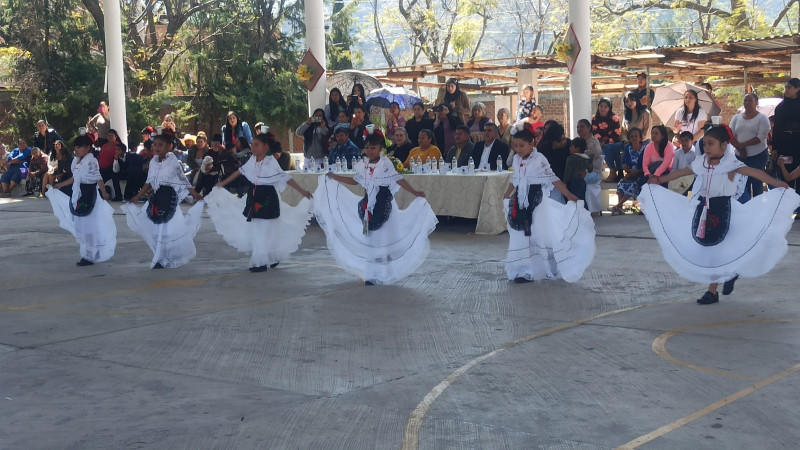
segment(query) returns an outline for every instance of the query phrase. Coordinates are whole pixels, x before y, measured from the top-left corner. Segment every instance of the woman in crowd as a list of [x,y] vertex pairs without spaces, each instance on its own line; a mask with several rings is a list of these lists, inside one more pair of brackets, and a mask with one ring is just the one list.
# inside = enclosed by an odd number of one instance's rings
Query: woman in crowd
[[350,111],[354,111],[357,105],[362,108],[366,108],[366,102],[364,88],[362,84],[356,83],[353,87],[350,95],[348,101],[348,107]]
[[617,173],[621,168],[619,162],[622,149],[621,138],[621,122],[619,118],[613,111],[611,100],[607,98],[602,98],[598,103],[596,113],[592,116],[591,123],[591,129],[594,136],[600,143],[605,161],[611,171],[609,177],[605,180],[615,182],[617,178]]
[[657,178],[667,174],[671,169],[675,149],[673,144],[669,141],[666,127],[662,125],[656,125],[651,130],[651,136],[652,140],[645,148],[642,164],[643,171],[647,178],[653,177]]
[[[208,213],[217,231],[229,245],[235,247],[238,251],[250,254],[249,271],[254,272],[263,272],[275,267],[292,253],[297,250],[311,217],[311,194],[298,185],[292,178],[281,169],[277,159],[267,154],[269,146],[275,149],[276,140],[270,145],[268,134],[255,136],[252,148],[252,157],[237,171],[218,184],[207,197]],[[244,198],[238,198],[223,189],[226,185],[237,180],[240,176],[246,177],[252,187]],[[279,199],[279,193],[283,191],[288,184],[305,197],[297,206],[291,207]]]
[[[589,213],[552,170],[545,157],[539,153],[534,145],[534,135],[530,124],[520,122],[515,127],[513,146],[515,152],[511,181],[504,195],[504,199],[512,199],[506,204],[509,238],[506,266],[508,279],[518,283],[547,279],[562,279],[568,282],[577,282],[594,257],[594,224]],[[549,195],[552,189],[558,190],[570,203],[564,205],[551,199]]]
[[[154,136],[153,145],[155,155],[151,161],[146,183],[138,193],[127,203],[122,205],[121,210],[125,213],[128,226],[143,238],[153,253],[150,269],[176,268],[188,263],[197,253],[193,240],[200,226],[204,204],[201,197],[191,185],[184,173],[182,166],[173,153],[174,147],[174,137],[167,132]],[[181,201],[190,195],[198,202],[184,215],[180,208]],[[150,191],[154,191],[145,205],[140,209],[136,204],[142,196]]]
[[[800,166],[800,78],[790,78],[784,86],[784,100],[775,108],[773,134],[773,150],[778,156],[779,160],[783,162],[787,170],[791,172]],[[800,193],[800,183],[795,179],[790,184]]]
[[245,122],[241,121],[238,115],[232,111],[228,111],[226,118],[226,124],[222,126],[221,131],[222,141],[222,145],[229,150],[233,149],[237,138],[243,137],[247,140],[248,144],[252,143],[252,133],[249,125]]
[[[545,125],[545,130],[541,141],[536,145],[538,153],[545,157],[549,164],[551,169],[559,179],[563,179],[565,171],[566,161],[569,154],[569,143],[566,138],[563,126],[554,121],[548,121]],[[562,200],[560,190],[551,191],[554,198],[558,200]]]
[[470,103],[465,93],[461,91],[458,82],[454,77],[447,80],[445,88],[445,93],[442,102],[438,102],[436,104],[443,103],[448,106],[449,112],[452,115],[457,117],[461,120],[462,124],[468,122],[471,111]]
[[195,144],[189,148],[187,156],[187,164],[191,170],[191,173],[189,179],[193,181],[193,184],[196,184],[195,180],[198,175],[202,161],[207,150],[207,137],[205,132],[201,131],[197,133]]
[[[736,155],[746,166],[763,171],[766,167],[769,156],[766,140],[771,127],[768,118],[757,110],[758,98],[755,93],[747,93],[743,101],[744,111],[734,116],[729,124],[734,136],[732,144],[736,151]],[[756,179],[749,178],[743,194],[739,200],[744,202],[763,193],[763,183]]]
[[[353,179],[331,173],[321,176],[315,194],[315,216],[326,235],[328,247],[339,265],[353,272],[363,275],[366,285],[395,283],[409,276],[424,262],[429,250],[428,236],[435,228],[437,220],[423,193],[414,189],[397,172],[391,161],[385,156],[380,155],[386,143],[382,135],[376,133],[368,136],[365,148],[367,161],[359,161],[355,168],[356,174]],[[417,197],[406,209],[399,209],[393,195],[401,188]],[[362,185],[366,191],[363,199],[339,184]]]
[[698,94],[692,90],[687,90],[684,94],[684,104],[674,113],[675,120],[672,128],[676,136],[685,131],[690,131],[694,136],[695,142],[703,136],[703,126],[708,119],[708,115],[704,110],[700,108]]
[[[57,152],[57,162],[53,172],[45,174],[42,183],[42,188],[41,193],[45,194],[48,186],[57,184],[70,178],[72,178],[71,166],[73,158],[69,151],[65,146],[63,142],[59,140],[55,144],[55,148]],[[67,196],[71,196],[72,192],[72,186],[71,185],[60,188]]]
[[420,158],[424,163],[429,156],[433,160],[439,160],[442,156],[441,150],[435,145],[433,145],[434,138],[432,130],[424,129],[418,133],[418,140],[419,146],[414,148],[409,151],[408,157],[403,161],[406,168],[411,168],[411,158],[415,159]]
[[368,133],[367,128],[368,125],[372,125],[372,123],[366,115],[366,110],[361,106],[356,106],[353,110],[353,117],[350,123],[350,139],[360,150],[364,148],[366,137]]
[[622,165],[624,172],[624,177],[617,183],[617,191],[618,201],[617,205],[611,208],[612,215],[619,215],[623,214],[623,204],[627,201],[631,199],[635,200],[639,194],[641,187],[645,184],[647,180],[642,169],[642,164],[645,148],[648,142],[643,141],[642,131],[635,127],[628,129],[628,137],[629,141],[625,146],[625,153],[622,160]]
[[330,128],[334,128],[339,122],[339,112],[344,111],[347,113],[348,109],[347,103],[343,97],[340,90],[337,88],[333,88],[330,90],[328,103],[324,109],[324,115],[327,123],[331,124]]
[[[630,138],[628,136],[629,130],[634,128],[638,129],[642,139],[646,141],[650,139],[651,117],[649,110],[639,102],[639,98],[636,93],[629,92],[624,99],[625,110],[621,130],[621,143],[628,142]],[[604,158],[610,171],[607,181],[612,181],[621,180],[625,176],[622,164],[620,153],[613,148],[609,147],[608,151],[604,151]]]
[[642,188],[639,200],[653,233],[661,246],[664,258],[676,273],[690,281],[708,284],[708,290],[696,303],[705,305],[719,302],[718,283],[724,283],[722,295],[730,294],[738,277],[756,277],[766,274],[783,258],[788,248],[785,236],[791,227],[793,210],[800,205],[800,197],[795,192],[782,189],[775,189],[761,196],[759,200],[743,204],[733,201],[744,185],[743,176],[755,178],[778,188],[787,188],[787,184],[771,177],[762,171],[746,166],[734,156],[729,146],[729,134],[722,126],[709,128],[704,137],[704,155],[695,159],[690,166],[661,177],[652,177],[648,182],[653,184],[666,183],[673,179],[694,174],[695,182],[691,199],[666,189],[648,184]]
[[36,192],[36,197],[40,198],[42,194],[41,194],[44,176],[49,172],[49,158],[37,147],[33,147],[31,153],[31,157],[28,168],[28,174],[26,184],[26,195],[34,195]]
[[323,109],[316,109],[311,116],[298,127],[295,134],[304,139],[303,148],[304,157],[308,160],[313,157],[317,162],[321,163],[322,159],[327,153],[327,143],[325,138],[328,132],[327,123]]
[[406,129],[402,127],[398,127],[395,131],[392,137],[393,144],[388,148],[387,152],[400,161],[405,161],[413,148],[413,145],[409,139]]
[[534,109],[536,105],[536,101],[534,97],[534,90],[532,85],[527,85],[526,83],[523,87],[518,106],[517,116],[517,120],[523,120],[529,118]]
[[386,126],[386,135],[390,137],[394,135],[395,130],[400,127],[405,127],[407,123],[407,119],[402,115],[398,102],[391,102],[389,110],[389,114],[386,118],[387,123]]
[[283,151],[281,143],[277,141],[276,137],[273,133],[269,132],[266,134],[268,149],[268,155],[270,155],[276,160],[282,171],[295,170],[295,164],[289,152]]
[[470,130],[470,135],[473,142],[479,142],[484,139],[483,134],[484,128],[487,123],[492,123],[492,120],[488,117],[486,117],[486,106],[481,102],[476,102],[472,108],[472,114],[470,118],[466,123],[466,125]]
[[[113,209],[107,201],[110,196],[105,189],[98,163],[91,152],[92,140],[86,135],[77,137],[73,143],[75,150],[75,157],[72,161],[71,168],[72,177],[68,178],[53,185],[53,189],[48,188],[45,195],[49,199],[55,215],[59,220],[60,227],[70,232],[76,239],[80,246],[81,260],[75,265],[86,266],[111,259],[115,251],[117,230],[113,217]],[[60,189],[72,185],[71,195],[66,194]]]
[[410,141],[412,145],[412,148],[418,146],[417,138],[420,131],[424,129],[432,130],[434,127],[434,120],[429,117],[423,103],[417,102],[412,106],[413,117],[406,122],[405,128]]
[[[113,178],[113,164],[115,157],[118,143],[119,143],[117,131],[111,128],[106,136],[107,142],[101,148],[97,157],[97,161],[99,165],[102,178],[104,183]],[[114,189],[115,196],[121,196],[121,192],[118,180],[112,181]]]
[[43,153],[47,155],[53,160],[55,160],[57,156],[54,146],[56,141],[63,141],[63,140],[56,130],[49,126],[45,120],[39,120],[36,125],[37,127],[37,131],[34,137],[33,144],[34,147],[38,147]]
[[101,147],[107,142],[106,137],[110,129],[109,108],[105,102],[101,101],[97,110],[97,114],[89,119],[86,124],[87,129],[96,136],[95,145]]
[[[511,134],[512,126],[510,123],[510,111],[506,108],[500,108],[497,112],[497,125],[498,129],[499,139],[511,147]],[[513,149],[510,154],[513,155]]]

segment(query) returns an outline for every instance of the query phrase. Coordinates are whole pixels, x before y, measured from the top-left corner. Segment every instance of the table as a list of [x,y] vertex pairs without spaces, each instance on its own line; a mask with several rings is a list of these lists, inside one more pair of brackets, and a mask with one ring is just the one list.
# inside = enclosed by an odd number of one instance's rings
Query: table
[[[511,178],[511,171],[502,172],[479,172],[473,175],[449,174],[445,175],[433,174],[404,174],[403,176],[415,189],[423,191],[435,214],[442,216],[451,216],[477,219],[475,234],[496,235],[506,231],[506,220],[504,216],[503,202],[502,198]],[[288,174],[303,188],[312,192],[317,188],[318,180],[322,174],[293,171],[289,171]],[[406,207],[415,198],[402,188],[396,195],[396,201],[401,209]],[[282,194],[282,200],[293,205],[299,202],[300,194],[288,186]],[[345,186],[361,197],[365,194],[362,186]],[[352,177],[353,173],[339,174]]]

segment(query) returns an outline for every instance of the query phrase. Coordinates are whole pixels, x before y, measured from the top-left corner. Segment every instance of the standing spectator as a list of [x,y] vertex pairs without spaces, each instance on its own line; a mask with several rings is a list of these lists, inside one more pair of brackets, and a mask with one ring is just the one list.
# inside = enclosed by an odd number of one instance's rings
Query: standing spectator
[[[506,108],[502,108],[497,111],[497,126],[499,135],[499,139],[505,143],[510,149],[511,141],[511,131],[512,127],[510,123],[510,111]],[[510,156],[514,155],[513,150],[510,154]],[[510,166],[510,163],[507,165]]]
[[351,112],[355,111],[356,107],[360,107],[366,111],[366,102],[364,88],[362,84],[356,83],[353,87],[350,94],[348,102],[348,107]]
[[[587,157],[590,163],[592,168],[589,172],[594,174],[590,177],[585,179],[585,196],[581,198],[586,201],[586,206],[592,215],[597,217],[601,216],[602,206],[602,192],[599,182],[599,177],[603,169],[603,155],[601,146],[599,141],[592,133],[592,124],[586,119],[579,119],[576,130],[579,136],[585,143],[585,147],[580,153]],[[571,153],[576,154],[574,153],[571,148]]]
[[472,114],[470,118],[466,123],[466,125],[470,131],[471,139],[475,142],[483,141],[483,133],[485,125],[492,122],[491,118],[486,116],[486,106],[481,102],[476,102],[472,108]]
[[390,114],[387,118],[386,131],[386,136],[393,136],[396,129],[400,127],[405,127],[407,123],[407,119],[402,115],[398,102],[391,102],[389,110]]
[[579,137],[574,139],[570,142],[569,153],[565,166],[564,183],[569,191],[576,197],[581,200],[586,200],[586,183],[584,179],[586,175],[592,171],[592,166],[591,157],[585,154],[586,147],[586,143],[585,139]]
[[334,137],[336,143],[330,152],[330,162],[334,162],[337,157],[346,162],[348,168],[352,169],[352,164],[353,158],[360,159],[361,151],[349,138],[349,129],[345,126],[339,125],[334,132]]
[[[296,129],[296,135],[304,138],[304,155],[307,160],[312,157],[321,162],[327,151],[327,144],[324,137],[328,134],[327,124],[324,117],[324,109],[316,109],[311,116]],[[230,174],[226,174],[228,177]]]
[[648,81],[646,72],[641,73],[637,74],[637,89],[633,91],[636,95],[639,103],[648,108],[652,105],[652,102],[655,96],[655,92],[647,87]]
[[530,117],[536,105],[536,100],[534,97],[534,90],[532,86],[526,83],[523,87],[518,106],[517,116],[517,120],[523,120]]
[[412,149],[409,153],[409,155],[404,162],[405,168],[410,168],[411,157],[415,159],[418,157],[424,161],[429,157],[437,160],[443,156],[439,148],[435,145],[433,143],[434,136],[432,130],[421,130],[418,137],[419,146]]
[[447,80],[445,88],[445,92],[442,103],[447,106],[449,113],[450,114],[458,118],[463,125],[468,120],[471,112],[470,103],[465,93],[461,91],[458,82],[454,77]]
[[44,177],[49,170],[49,158],[37,147],[33,147],[31,151],[31,158],[29,163],[29,167],[26,183],[26,195],[30,196],[36,193],[38,198],[41,198],[42,182]]
[[97,114],[89,119],[86,124],[87,129],[96,136],[95,142],[95,146],[102,147],[107,141],[106,137],[110,129],[109,108],[107,104],[102,100],[97,110]]
[[[758,98],[755,93],[747,93],[743,101],[744,111],[734,116],[729,124],[734,136],[732,143],[736,150],[737,157],[748,166],[760,170],[765,170],[769,154],[766,141],[770,128],[769,119],[757,110]],[[754,197],[763,193],[763,183],[758,180],[748,177],[744,193],[738,200],[743,203]]]
[[115,190],[115,197],[112,201],[128,201],[137,194],[144,184],[146,180],[146,174],[144,170],[144,161],[140,154],[130,151],[126,151],[124,147],[118,146],[116,149],[115,158],[112,170],[113,174],[114,186],[120,186],[119,180],[126,180],[126,185],[123,193]]
[[[470,129],[463,125],[459,125],[456,129],[454,135],[454,140],[455,144],[449,148],[445,156],[446,161],[451,161],[454,157],[457,161],[458,166],[467,166],[470,158],[473,158],[473,162],[475,162],[474,157],[477,156],[473,154],[474,146],[470,139]],[[425,162],[425,156],[421,159]]]
[[638,98],[634,92],[628,93],[623,101],[625,108],[622,127],[622,141],[626,143],[629,139],[627,135],[630,129],[637,128],[643,133],[642,138],[645,140],[650,140],[651,114],[647,107],[641,104]]
[[350,123],[350,139],[359,149],[363,150],[367,134],[366,129],[367,125],[371,125],[372,123],[366,115],[364,107],[359,105],[353,108],[353,117]]
[[63,140],[61,136],[43,120],[39,120],[36,125],[38,130],[35,134],[33,142],[33,146],[38,147],[41,151],[50,156],[54,161],[56,158],[56,153],[53,147],[56,141]]
[[[484,132],[484,140],[476,144],[473,151],[476,167],[487,170],[503,170],[507,168],[505,161],[510,151],[508,147],[503,141],[499,139],[499,134],[498,127],[493,123],[487,123]],[[499,156],[502,160],[501,167],[497,168],[497,160]]]
[[419,133],[422,129],[427,129],[432,130],[434,127],[434,120],[428,117],[427,112],[422,102],[417,102],[412,106],[413,117],[407,121],[405,128],[412,146],[412,148],[418,146],[417,138]]
[[464,124],[459,117],[449,113],[450,111],[446,104],[442,104],[434,108],[434,111],[437,115],[437,119],[434,125],[435,144],[439,147],[448,149],[455,145],[455,131],[457,127]]
[[9,197],[11,193],[21,182],[23,168],[27,169],[29,161],[31,157],[31,150],[24,139],[19,139],[18,143],[18,147],[13,150],[4,160],[0,161],[0,165],[2,165],[6,168],[6,172],[0,175],[0,188],[2,188],[2,193],[0,193],[0,197]]
[[[113,165],[117,149],[118,139],[118,134],[114,129],[110,129],[107,135],[107,143],[103,145],[97,158],[97,162],[99,166],[100,173],[105,184],[108,180],[112,180],[115,198],[121,197],[121,191],[118,180],[113,184]],[[111,200],[115,202],[120,200]]]
[[[52,173],[45,174],[43,179],[41,193],[45,193],[49,185],[53,185],[72,178],[72,173],[71,166],[73,158],[71,154],[62,141],[57,141],[55,145],[57,153],[57,160],[56,165]],[[63,188],[59,189],[68,196],[72,196],[72,184],[61,187]]]
[[610,99],[606,98],[602,98],[598,103],[596,113],[592,116],[591,123],[592,134],[597,138],[600,143],[604,157],[611,172],[607,181],[612,182],[616,182],[618,173],[621,169],[620,165],[621,153],[623,149],[621,142],[621,122],[619,118],[613,111]]
[[145,145],[148,141],[152,143],[152,137],[156,131],[151,126],[147,126],[141,130],[141,142],[137,148],[137,153],[141,154],[145,147]]
[[395,157],[400,161],[405,161],[409,154],[410,150],[414,148],[414,147],[405,128],[399,126],[392,137],[393,144],[387,149],[388,153]]
[[[773,140],[773,148],[787,171],[792,173],[800,164],[800,78],[790,78],[785,85],[784,100],[776,106],[774,117]],[[789,183],[800,194],[800,183],[795,179]],[[787,157],[782,159],[779,157]]]
[[339,121],[339,113],[344,110],[347,116],[348,114],[348,106],[339,89],[337,88],[333,88],[330,90],[328,103],[324,109],[326,121],[331,125],[331,128],[335,128]]
[[672,128],[677,136],[684,131],[688,131],[692,132],[695,142],[703,136],[704,132],[702,128],[708,118],[707,114],[704,110],[700,108],[699,101],[697,93],[691,90],[687,90],[684,94],[684,103],[676,112],[674,116],[675,120]]
[[234,148],[236,138],[243,137],[247,140],[248,144],[252,144],[252,132],[247,122],[241,121],[238,115],[232,111],[229,111],[226,117],[226,124],[222,126],[221,130],[222,140],[222,145],[227,149],[231,150]]

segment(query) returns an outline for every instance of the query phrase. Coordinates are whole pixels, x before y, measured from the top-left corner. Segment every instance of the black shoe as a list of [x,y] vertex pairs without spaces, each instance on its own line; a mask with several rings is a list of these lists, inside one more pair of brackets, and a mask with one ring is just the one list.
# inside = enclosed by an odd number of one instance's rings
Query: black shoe
[[265,265],[262,266],[252,267],[248,270],[254,273],[260,272],[264,272],[268,270],[268,267]]
[[278,266],[280,263],[281,262],[277,262],[273,264],[272,264],[268,267],[273,268],[274,268]]
[[724,295],[728,295],[732,293],[734,289],[734,284],[738,278],[737,274],[735,277],[725,282],[723,286],[722,294]]
[[164,267],[161,263],[157,263],[151,268],[154,269],[163,269]]
[[78,266],[82,266],[80,267],[92,265],[95,263],[84,258],[83,258],[75,264]]
[[697,300],[697,303],[703,305],[711,304],[719,302],[719,297],[718,293],[712,293],[708,290],[701,298]]
[[369,280],[368,280],[364,282],[364,285],[369,286],[373,286],[375,283]]
[[515,284],[516,283],[527,283],[531,281],[523,277],[518,277],[514,279]]

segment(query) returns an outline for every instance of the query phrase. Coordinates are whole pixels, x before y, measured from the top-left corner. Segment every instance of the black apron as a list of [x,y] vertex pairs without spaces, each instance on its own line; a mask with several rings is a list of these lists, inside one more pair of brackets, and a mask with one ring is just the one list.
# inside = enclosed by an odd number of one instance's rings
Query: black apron
[[531,236],[532,214],[534,210],[541,202],[543,198],[542,188],[540,184],[531,184],[528,189],[528,207],[520,210],[517,194],[512,197],[510,206],[507,217],[508,222],[512,229],[524,232],[525,236]]
[[[380,229],[384,223],[388,220],[392,210],[392,204],[393,196],[387,186],[380,186],[376,198],[376,202],[374,206],[373,211],[369,217],[367,229],[373,231]],[[368,198],[366,195],[358,204],[358,213],[362,223],[367,210]]]
[[252,188],[247,191],[246,204],[243,214],[249,223],[253,218],[260,219],[275,219],[280,217],[280,207],[278,194],[274,186],[270,185],[252,185]]
[[731,211],[731,196],[712,197],[709,201],[709,208],[706,214],[705,235],[703,238],[696,237],[705,202],[705,197],[699,197],[700,202],[697,206],[692,221],[692,234],[696,242],[703,246],[713,246],[718,244],[723,241],[730,227]]
[[84,217],[89,215],[92,211],[96,203],[98,192],[98,188],[96,183],[86,184],[82,183],[79,185],[80,195],[77,202],[77,206],[74,206],[70,198],[69,206],[72,214],[79,217]]
[[153,223],[158,224],[165,223],[172,219],[177,209],[179,203],[177,193],[171,186],[163,185],[150,197],[147,209],[147,216]]

